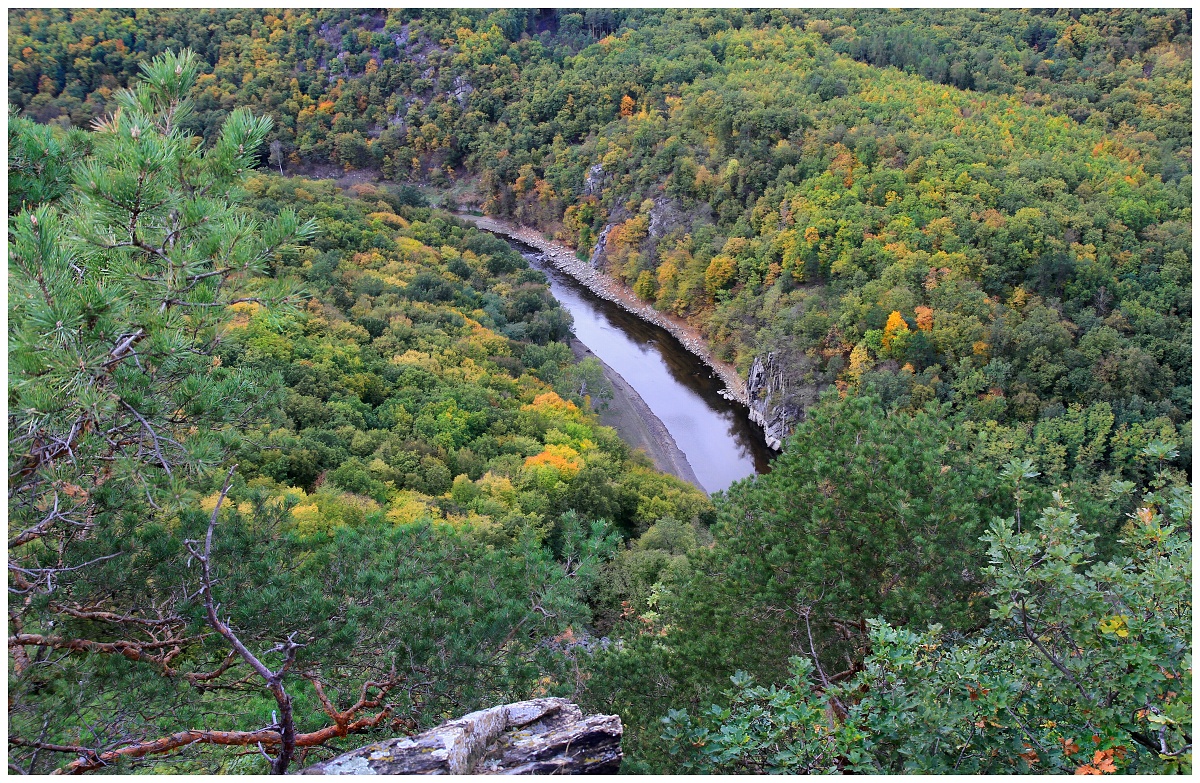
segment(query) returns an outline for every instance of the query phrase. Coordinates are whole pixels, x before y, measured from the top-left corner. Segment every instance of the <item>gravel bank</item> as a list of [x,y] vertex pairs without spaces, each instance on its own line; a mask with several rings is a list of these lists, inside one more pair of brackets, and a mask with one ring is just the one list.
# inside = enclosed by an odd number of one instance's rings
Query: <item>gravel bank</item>
[[635,389],[630,386],[621,375],[600,359],[585,345],[577,339],[571,338],[569,345],[577,360],[589,357],[597,359],[605,376],[613,388],[613,397],[604,410],[599,412],[601,423],[614,428],[625,442],[633,448],[642,448],[651,459],[658,470],[675,476],[705,491],[689,462],[664,424],[652,411]]

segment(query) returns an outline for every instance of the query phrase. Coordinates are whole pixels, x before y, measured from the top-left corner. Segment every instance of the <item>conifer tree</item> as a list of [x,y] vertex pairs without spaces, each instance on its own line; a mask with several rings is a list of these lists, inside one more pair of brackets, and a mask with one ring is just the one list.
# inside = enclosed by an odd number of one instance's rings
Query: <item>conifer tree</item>
[[13,122],[13,166],[26,206],[10,220],[9,553],[10,645],[15,676],[71,654],[117,656],[174,674],[194,635],[178,605],[184,594],[173,585],[129,579],[146,531],[193,505],[227,458],[244,428],[274,403],[277,381],[223,368],[215,355],[231,304],[289,306],[299,294],[264,277],[273,259],[311,237],[316,227],[285,211],[272,223],[260,226],[236,206],[236,183],[253,166],[271,123],[241,110],[232,113],[213,146],[205,150],[184,128],[193,108],[187,96],[199,72],[196,56],[166,53],[143,67],[143,83],[118,95],[119,111],[96,124],[91,154],[80,160],[80,140],[25,122]]

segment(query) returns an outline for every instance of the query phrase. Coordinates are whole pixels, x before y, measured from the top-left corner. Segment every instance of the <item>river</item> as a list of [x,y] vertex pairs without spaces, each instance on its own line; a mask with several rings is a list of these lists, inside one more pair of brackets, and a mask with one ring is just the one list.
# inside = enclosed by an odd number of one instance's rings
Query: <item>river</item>
[[553,296],[574,318],[574,334],[591,352],[626,381],[660,420],[686,458],[702,488],[711,493],[728,488],[731,483],[751,475],[768,471],[771,454],[760,430],[748,420],[745,408],[720,396],[724,385],[701,360],[685,349],[670,333],[633,315],[590,292],[578,282],[544,262],[541,251],[506,237],[534,267],[546,274]]

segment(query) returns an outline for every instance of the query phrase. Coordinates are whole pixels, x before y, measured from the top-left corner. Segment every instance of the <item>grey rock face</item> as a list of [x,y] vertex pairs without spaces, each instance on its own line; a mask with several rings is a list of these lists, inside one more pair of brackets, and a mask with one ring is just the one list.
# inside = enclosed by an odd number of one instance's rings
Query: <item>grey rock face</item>
[[775,450],[781,449],[783,440],[791,433],[803,412],[791,402],[784,370],[776,360],[774,353],[768,353],[766,357],[756,356],[752,364],[747,380],[747,390],[749,398],[750,419],[763,428],[768,446]]
[[369,745],[302,770],[300,774],[586,774],[618,772],[622,757],[620,743],[623,731],[619,716],[583,716],[579,707],[563,698],[543,698],[496,707],[472,713],[412,737],[392,739]]
[[654,200],[654,204],[649,213],[650,219],[648,229],[649,236],[654,239],[660,239],[675,228],[690,225],[690,215],[682,210],[681,206],[671,199],[659,197]]
[[583,192],[585,196],[598,195],[606,177],[602,164],[595,164],[589,168],[585,179]]
[[458,76],[454,79],[452,91],[448,94],[458,102],[460,106],[465,106],[469,95],[475,91],[474,86],[464,80],[462,76]]
[[602,258],[606,250],[608,236],[612,228],[612,224],[608,224],[603,228],[598,236],[595,248],[590,258],[589,262],[593,269],[598,269]]

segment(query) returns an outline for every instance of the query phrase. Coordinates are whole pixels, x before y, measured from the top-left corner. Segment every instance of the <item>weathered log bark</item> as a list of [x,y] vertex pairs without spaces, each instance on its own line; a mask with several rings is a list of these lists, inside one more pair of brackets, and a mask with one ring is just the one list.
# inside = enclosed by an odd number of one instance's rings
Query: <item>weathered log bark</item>
[[392,739],[372,744],[302,770],[300,774],[590,774],[618,772],[622,757],[620,743],[623,731],[619,716],[583,716],[580,708],[563,698],[543,698],[496,707],[472,713],[412,737]]

